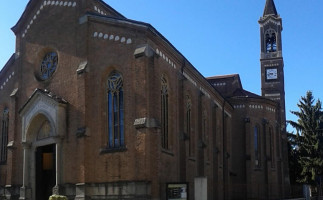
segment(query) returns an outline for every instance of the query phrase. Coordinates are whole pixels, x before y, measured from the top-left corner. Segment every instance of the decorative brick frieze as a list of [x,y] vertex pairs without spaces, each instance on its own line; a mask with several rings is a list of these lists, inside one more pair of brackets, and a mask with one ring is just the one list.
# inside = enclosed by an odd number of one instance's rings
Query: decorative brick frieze
[[245,105],[241,104],[242,105],[234,105],[234,108],[237,109],[241,109],[245,108]]
[[41,5],[37,11],[35,13],[33,17],[32,17],[27,25],[24,30],[22,34],[22,38],[24,38],[28,32],[28,31],[38,18],[39,14],[47,7],[54,7],[52,6],[59,7],[76,7],[77,3],[74,1],[47,1],[45,0]]
[[94,32],[93,34],[93,38],[102,39],[106,41],[110,41],[119,42],[125,44],[132,44],[132,42],[133,42],[131,38],[128,38],[121,36],[110,33],[111,34],[99,32]]
[[165,60],[172,68],[176,69],[176,64],[168,57],[170,56],[168,56],[158,49],[156,49],[156,53],[162,58],[164,59],[162,60]]
[[276,110],[275,109],[270,107],[266,107],[266,110],[272,112],[276,112]]
[[249,105],[249,108],[254,109],[263,109],[263,106],[261,105]]
[[100,7],[94,6],[94,10],[98,13],[102,15],[103,15],[107,16],[107,13],[103,11],[103,9],[98,8]]
[[3,81],[0,87],[0,90],[4,89],[5,87],[8,83],[11,78],[13,78],[13,77],[15,74],[14,70],[12,73],[10,73],[8,77],[4,79],[6,81]]
[[214,83],[213,86],[225,86],[227,84],[224,82],[222,83]]

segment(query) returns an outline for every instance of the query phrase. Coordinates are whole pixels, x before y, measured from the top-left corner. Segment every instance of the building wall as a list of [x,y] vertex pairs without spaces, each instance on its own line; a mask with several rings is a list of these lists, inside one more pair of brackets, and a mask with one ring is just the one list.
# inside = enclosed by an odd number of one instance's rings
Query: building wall
[[[277,105],[268,100],[246,99],[225,99],[178,51],[151,26],[143,23],[135,22],[122,23],[116,20],[95,15],[82,16],[83,9],[92,10],[101,6],[90,1],[83,1],[73,6],[43,6],[42,1],[33,1],[22,18],[23,24],[17,34],[17,46],[16,55],[0,73],[0,84],[7,83],[0,91],[0,113],[6,106],[10,110],[9,142],[14,141],[8,148],[8,156],[7,163],[0,166],[0,184],[0,196],[16,199],[20,196],[19,189],[23,184],[23,164],[25,144],[21,143],[23,123],[20,109],[29,103],[30,97],[36,88],[45,89],[67,101],[67,111],[66,134],[62,137],[61,152],[60,193],[66,195],[71,199],[104,198],[117,198],[166,199],[166,183],[189,182],[189,199],[194,199],[194,177],[206,177],[208,186],[208,199],[258,198],[270,195],[277,198],[280,194],[279,182],[281,176],[279,171],[280,143],[276,126],[277,114],[265,109],[269,107],[275,109]],[[110,74],[116,71],[122,75],[124,94],[125,149],[107,149],[107,80]],[[161,147],[161,78],[167,79],[168,103],[168,148]],[[40,81],[39,66],[45,54],[50,51],[58,52],[58,65],[53,77],[46,81]],[[275,129],[277,150],[275,168],[267,167],[272,164],[265,159],[270,149],[267,145],[267,134],[269,125]],[[254,168],[253,126],[259,124],[261,137],[261,168]],[[188,100],[191,108],[190,133],[187,129]],[[113,10],[103,10],[108,15],[118,16]],[[263,125],[263,119],[267,119],[267,125]],[[245,105],[242,109],[234,106]],[[251,187],[258,184],[259,188]]]

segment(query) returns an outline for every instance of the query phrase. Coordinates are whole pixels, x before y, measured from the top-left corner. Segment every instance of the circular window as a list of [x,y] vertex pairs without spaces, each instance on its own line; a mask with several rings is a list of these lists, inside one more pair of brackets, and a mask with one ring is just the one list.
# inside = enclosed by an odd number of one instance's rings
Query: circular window
[[40,71],[41,72],[40,75],[42,80],[46,80],[50,78],[52,76],[56,69],[58,61],[58,56],[56,52],[49,52],[51,53],[47,53],[44,57],[41,64]]

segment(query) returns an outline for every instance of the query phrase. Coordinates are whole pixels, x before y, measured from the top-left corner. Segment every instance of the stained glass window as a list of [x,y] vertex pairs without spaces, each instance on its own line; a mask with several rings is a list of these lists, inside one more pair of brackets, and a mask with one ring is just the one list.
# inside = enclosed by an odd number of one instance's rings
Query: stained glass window
[[255,160],[255,164],[258,168],[260,166],[261,162],[261,154],[260,139],[260,135],[258,126],[255,126],[254,129],[254,146]]
[[7,159],[7,150],[8,138],[8,134],[9,116],[9,111],[6,107],[3,112],[2,125],[2,129],[0,141],[1,140],[0,146],[1,144],[0,153],[0,163],[5,163]]
[[124,108],[123,85],[123,81],[122,76],[118,73],[115,72],[110,75],[107,81],[107,95],[108,121],[108,148],[120,148],[125,146],[124,137]]
[[42,80],[46,80],[50,78],[52,76],[56,69],[58,61],[58,57],[57,53],[53,52],[50,52],[45,55],[41,64],[40,70],[41,72],[41,78]]
[[271,163],[271,167],[274,168],[275,166],[275,160],[274,145],[274,137],[273,130],[270,126],[269,128],[269,139],[270,153]]
[[161,144],[163,148],[168,149],[168,90],[167,81],[164,76],[161,79],[161,129],[162,133],[161,136],[161,140],[162,144]]
[[191,157],[194,153],[194,147],[193,149],[194,143],[193,145],[194,141],[194,140],[191,129],[191,109],[192,105],[191,100],[189,96],[187,96],[186,103],[186,130],[189,137],[189,154]]

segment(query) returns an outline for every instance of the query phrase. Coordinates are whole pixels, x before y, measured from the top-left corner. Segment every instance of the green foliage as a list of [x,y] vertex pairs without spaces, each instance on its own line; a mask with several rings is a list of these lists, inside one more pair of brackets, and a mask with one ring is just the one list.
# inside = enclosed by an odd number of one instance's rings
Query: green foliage
[[322,132],[323,124],[322,122],[323,118],[323,113],[321,110],[321,101],[318,99],[314,105],[315,100],[312,94],[312,92],[308,91],[305,97],[301,97],[301,99],[297,105],[301,111],[292,111],[290,112],[298,117],[297,122],[291,121],[287,122],[294,127],[297,132],[296,137],[294,137],[295,148],[293,152],[297,159],[296,159],[301,168],[300,174],[297,178],[297,182],[311,184],[313,185],[322,174],[323,170],[323,136]]
[[302,168],[298,161],[299,155],[299,151],[297,144],[297,139],[295,134],[291,133],[287,133],[288,145],[288,153],[289,163],[289,167],[290,183],[293,185],[299,184],[297,180],[302,170]]
[[49,197],[49,200],[67,200],[67,197],[66,196],[58,195],[53,195]]

